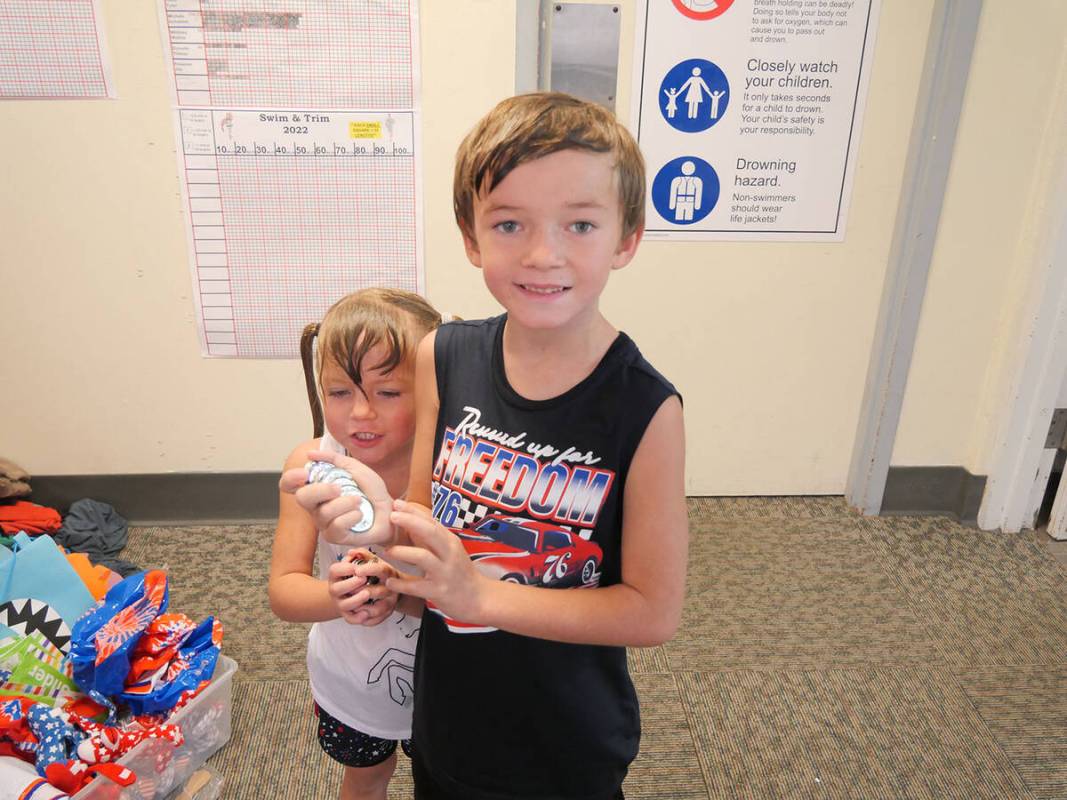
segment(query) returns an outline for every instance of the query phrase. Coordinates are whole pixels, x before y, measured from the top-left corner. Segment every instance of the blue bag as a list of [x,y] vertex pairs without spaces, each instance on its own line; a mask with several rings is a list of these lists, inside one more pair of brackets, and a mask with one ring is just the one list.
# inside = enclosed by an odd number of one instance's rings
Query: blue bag
[[130,669],[130,653],[149,623],[166,609],[169,597],[166,575],[162,570],[153,570],[129,576],[111,588],[103,599],[87,614],[76,622],[72,632],[70,658],[73,668],[73,678],[80,688],[98,702],[123,692],[127,675]]
[[14,538],[13,547],[0,546],[0,639],[4,634],[41,635],[65,653],[68,648],[70,631],[75,623],[94,603],[94,599],[63,553],[50,536],[44,534],[32,537],[20,531]]

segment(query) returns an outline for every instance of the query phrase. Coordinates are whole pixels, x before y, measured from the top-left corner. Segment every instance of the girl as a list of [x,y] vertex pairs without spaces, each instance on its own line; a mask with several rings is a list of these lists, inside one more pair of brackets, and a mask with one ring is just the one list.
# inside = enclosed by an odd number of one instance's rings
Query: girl
[[[396,763],[397,740],[410,755],[412,676],[419,621],[395,611],[396,595],[385,590],[385,578],[396,572],[367,549],[353,550],[327,542],[291,494],[281,492],[268,593],[274,614],[286,621],[312,622],[307,655],[309,681],[319,721],[319,742],[326,753],[346,767],[339,796],[343,800],[384,800]],[[347,296],[330,308],[319,328],[316,363],[326,434],[297,446],[286,460],[285,470],[302,469],[314,450],[351,455],[375,472],[392,498],[405,495],[415,427],[414,358],[418,341],[441,323],[441,316],[420,296],[391,289],[367,289]],[[319,554],[319,579],[311,573],[317,545]],[[336,487],[326,484],[319,491],[339,493]]]

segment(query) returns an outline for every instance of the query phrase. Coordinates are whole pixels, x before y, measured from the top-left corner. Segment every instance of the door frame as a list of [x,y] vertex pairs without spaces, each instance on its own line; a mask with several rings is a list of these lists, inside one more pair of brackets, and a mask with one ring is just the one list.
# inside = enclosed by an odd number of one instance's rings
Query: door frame
[[948,177],[983,4],[982,0],[937,0],[933,9],[917,104],[892,242],[845,491],[847,502],[869,516],[880,512],[915,343]]
[[[1035,204],[1035,212],[1042,215],[1032,265],[1032,277],[1024,301],[1024,308],[1009,363],[1012,379],[1001,407],[986,489],[978,515],[978,524],[981,529],[1014,532],[1033,527],[1047,481],[1050,463],[1044,444],[1067,368],[1067,149],[1060,144],[1051,155],[1055,164],[1045,197],[1047,202]],[[1054,110],[1048,121],[1047,135],[1062,142],[1062,131],[1067,130],[1067,50],[1065,46],[1050,105]]]

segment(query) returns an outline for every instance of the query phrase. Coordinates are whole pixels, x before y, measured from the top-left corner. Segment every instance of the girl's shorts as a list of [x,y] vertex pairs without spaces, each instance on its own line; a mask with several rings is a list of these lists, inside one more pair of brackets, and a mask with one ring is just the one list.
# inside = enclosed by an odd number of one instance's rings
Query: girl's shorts
[[[314,702],[314,709],[319,721],[318,728],[318,741],[324,752],[334,760],[348,767],[362,768],[371,767],[381,763],[390,757],[396,751],[397,741],[371,736],[348,726],[331,716]],[[411,739],[400,740],[401,749],[410,758],[412,754]]]

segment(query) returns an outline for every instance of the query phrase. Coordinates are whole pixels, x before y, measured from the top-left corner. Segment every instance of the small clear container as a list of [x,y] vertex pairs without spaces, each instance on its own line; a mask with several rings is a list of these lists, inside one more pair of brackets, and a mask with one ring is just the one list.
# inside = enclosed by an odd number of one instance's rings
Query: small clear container
[[[128,787],[122,787],[99,775],[73,797],[77,800],[162,800],[172,793],[180,795],[175,789],[183,786],[190,776],[230,739],[231,729],[233,675],[237,670],[236,661],[220,654],[210,685],[167,721],[180,726],[185,738],[184,744],[178,747],[163,739],[146,739],[117,761],[137,774],[136,782]],[[217,791],[221,789],[222,776],[215,773],[219,778]],[[205,794],[204,800],[218,795]],[[200,793],[193,796],[201,799]]]

